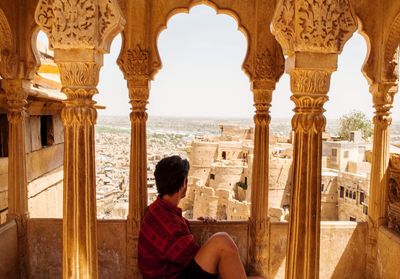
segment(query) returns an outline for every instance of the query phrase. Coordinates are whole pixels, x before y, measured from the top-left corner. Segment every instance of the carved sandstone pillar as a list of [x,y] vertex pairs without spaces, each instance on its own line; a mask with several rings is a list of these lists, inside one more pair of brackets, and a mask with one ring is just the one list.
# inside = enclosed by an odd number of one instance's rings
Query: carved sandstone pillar
[[25,140],[25,124],[26,114],[25,107],[28,95],[27,89],[30,85],[29,81],[21,79],[3,79],[2,84],[7,100],[8,108],[9,134],[8,179],[8,209],[7,220],[15,219],[18,226],[18,234],[19,272],[21,278],[26,278],[26,252],[27,245],[26,232],[26,224],[29,217],[28,206],[27,184],[26,163]]
[[58,62],[63,87],[61,91],[67,95],[65,107],[62,111],[62,119],[64,126],[64,181],[63,226],[63,278],[98,278],[97,247],[96,184],[94,127],[97,115],[92,98],[97,92],[96,88],[101,64],[93,62]]
[[9,191],[8,195],[9,199],[8,219],[12,219],[23,216],[28,217],[28,212],[27,189],[25,142],[25,120],[26,116],[25,107],[26,106],[28,94],[26,89],[30,82],[20,79],[2,79],[2,86],[5,92],[7,98],[8,108],[9,134],[9,153],[8,162],[9,170],[8,175]]
[[323,104],[327,101],[327,94],[329,87],[330,75],[337,67],[337,57],[346,42],[357,29],[357,21],[349,0],[337,1],[329,1],[323,4],[310,5],[309,1],[303,0],[281,0],[276,8],[272,24],[273,33],[287,55],[286,68],[291,77],[292,99],[296,106],[294,110],[295,114],[292,120],[292,127],[295,133],[294,139],[293,174],[293,186],[290,210],[289,234],[286,264],[286,278],[319,278],[320,187],[321,181],[321,138],[325,125]]
[[254,104],[256,111],[254,118],[255,127],[254,150],[253,171],[250,225],[250,244],[249,248],[250,260],[249,259],[251,273],[268,276],[268,267],[269,261],[268,252],[269,228],[268,205],[268,197],[269,151],[269,126],[271,118],[269,109],[271,108],[272,94],[276,83],[269,81],[254,81],[252,87],[254,98]]
[[147,155],[146,132],[146,123],[147,119],[146,106],[148,102],[150,86],[148,78],[135,77],[128,81],[130,103],[132,112],[130,113],[131,125],[131,138],[130,161],[129,203],[128,222],[128,249],[134,253],[128,256],[134,261],[129,267],[134,267],[128,272],[133,272],[133,278],[139,278],[140,273],[137,268],[137,248],[140,226],[141,221],[144,215],[144,211],[147,205]]
[[66,95],[65,107],[62,112],[62,120],[65,127],[64,132],[64,186],[63,231],[63,278],[98,278],[96,195],[94,127],[97,115],[92,98],[97,92],[96,88],[98,81],[100,68],[102,64],[103,54],[109,51],[109,47],[113,38],[121,31],[125,22],[116,0],[76,0],[72,1],[64,0],[39,0],[36,8],[35,17],[37,23],[47,35],[51,46],[54,50],[55,61],[60,69],[61,82],[63,86],[62,90]]
[[390,155],[389,147],[390,139],[390,125],[392,120],[390,110],[392,107],[394,94],[397,90],[396,86],[392,83],[381,83],[372,85],[370,89],[373,97],[373,101],[375,109],[375,115],[373,119],[374,127],[373,144],[371,168],[370,190],[369,199],[369,236],[367,264],[367,274],[372,278],[378,278],[377,267],[376,263],[377,259],[377,249],[376,245],[379,226],[386,222],[388,201],[388,171]]
[[149,55],[148,51],[141,47],[138,43],[135,48],[124,51],[118,61],[118,63],[124,73],[125,78],[128,82],[129,96],[131,107],[130,119],[131,123],[130,169],[129,177],[129,203],[127,229],[127,271],[126,278],[140,278],[140,273],[137,264],[137,248],[141,221],[144,215],[144,212],[147,205],[147,158],[146,127],[147,117],[146,106],[148,102],[150,86],[150,78],[148,74],[148,61]]
[[326,121],[323,115],[323,105],[328,99],[327,94],[329,87],[331,71],[316,69],[294,69],[290,70],[292,96],[291,100],[295,103],[294,116],[292,120],[292,128],[294,132],[293,155],[293,186],[291,198],[288,243],[286,265],[286,278],[304,278],[308,279],[319,278],[319,255],[320,233],[320,197],[322,145],[322,133],[325,127]]

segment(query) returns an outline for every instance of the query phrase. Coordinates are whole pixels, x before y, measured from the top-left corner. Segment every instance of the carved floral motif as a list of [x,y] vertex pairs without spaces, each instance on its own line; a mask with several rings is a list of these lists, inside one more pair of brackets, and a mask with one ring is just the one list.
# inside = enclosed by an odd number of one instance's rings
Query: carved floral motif
[[40,0],[35,13],[36,22],[40,25],[49,38],[53,48],[62,48],[66,49],[71,48],[83,48],[92,49],[96,47],[108,48],[102,45],[108,45],[110,38],[122,29],[122,27],[125,22],[115,0]]
[[256,75],[256,79],[267,79],[274,80],[275,78],[275,59],[271,54],[268,48],[264,52],[257,54],[256,61],[255,71]]
[[290,72],[291,80],[290,78],[292,92],[299,93],[321,94],[325,94],[328,92],[330,84],[330,78],[331,72],[327,71],[319,70],[311,70],[297,69]]
[[295,29],[294,23],[295,9],[295,0],[283,0],[276,6],[275,14],[272,23],[273,33],[285,52],[290,51],[294,51],[295,47],[294,46],[294,42],[296,34]]
[[60,74],[61,80],[64,87],[71,87],[90,86],[94,87],[97,85],[99,77],[99,73],[101,65],[97,63],[72,62],[66,63],[62,62],[63,63],[58,63]]
[[8,112],[7,116],[10,123],[15,124],[20,123],[25,119],[26,115],[25,111],[25,107],[27,103],[28,92],[24,89],[23,84],[24,84],[23,80],[17,79],[4,79],[2,82],[2,88],[4,89],[7,100],[8,108]]
[[149,67],[149,51],[143,48],[138,44],[137,44],[135,48],[127,50],[118,61],[119,66],[123,71],[127,80],[132,77],[147,77],[149,74],[148,65]]
[[278,40],[286,52],[302,51],[330,53],[337,53],[341,51],[345,43],[357,29],[357,22],[348,0],[338,0],[334,1],[318,0],[282,0],[278,6],[272,23],[275,35]]
[[270,124],[271,119],[269,110],[271,106],[272,96],[272,90],[253,89],[254,103],[255,108],[256,106],[256,113],[254,116],[254,123],[257,125],[263,125],[265,126]]
[[291,77],[291,86],[293,93],[291,99],[295,104],[295,108],[294,110],[295,114],[292,119],[292,126],[295,131],[319,133],[325,130],[326,119],[323,115],[324,110],[323,105],[328,99],[327,94],[330,82],[330,72],[321,70],[313,70],[295,69],[290,73]]
[[61,115],[62,120],[65,127],[94,125],[96,124],[97,116],[97,112],[94,106],[84,106],[86,105],[78,106],[69,106],[69,102],[66,102],[66,107],[62,110]]

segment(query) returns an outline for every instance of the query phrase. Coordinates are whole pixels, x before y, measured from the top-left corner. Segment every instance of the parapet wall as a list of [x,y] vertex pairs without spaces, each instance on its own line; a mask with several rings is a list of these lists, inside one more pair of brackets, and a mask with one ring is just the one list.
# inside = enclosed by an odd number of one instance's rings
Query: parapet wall
[[382,226],[379,230],[378,237],[378,262],[377,266],[379,267],[378,273],[380,278],[391,279],[398,279],[400,275],[400,267],[399,263],[400,255],[400,237],[399,233]]
[[[327,278],[340,279],[344,278],[361,279],[365,278],[366,256],[366,244],[368,233],[367,223],[344,222],[321,222],[320,273],[320,278]],[[28,223],[28,247],[30,278],[61,278],[61,249],[62,219],[31,219]],[[126,251],[126,220],[98,220],[98,229],[99,278],[124,278],[127,258]],[[204,224],[198,221],[191,221],[191,228],[200,244],[215,232],[222,231],[229,233],[237,244],[243,262],[247,265],[248,239],[249,235],[247,222],[220,222],[209,224]],[[269,260],[270,278],[284,278],[288,223],[284,222],[271,223],[270,230]],[[389,249],[394,242],[381,241],[385,236],[380,234],[379,238],[381,247],[386,250],[381,257],[388,265],[383,278],[398,278],[393,276],[400,273],[397,263],[399,256],[397,248]],[[2,252],[4,246],[0,246]],[[1,241],[0,245],[5,245]],[[400,242],[397,240],[398,247]]]
[[17,226],[15,221],[11,221],[7,223],[0,226],[0,278],[14,279],[18,278],[18,245]]
[[[344,222],[340,221],[333,221],[331,222],[321,222],[320,249],[320,278],[342,279],[344,278],[361,279],[365,279],[366,257],[366,244],[368,233],[368,227],[367,223]],[[280,223],[271,223],[270,242],[270,276],[267,278],[284,278],[285,269],[288,223],[278,222]]]

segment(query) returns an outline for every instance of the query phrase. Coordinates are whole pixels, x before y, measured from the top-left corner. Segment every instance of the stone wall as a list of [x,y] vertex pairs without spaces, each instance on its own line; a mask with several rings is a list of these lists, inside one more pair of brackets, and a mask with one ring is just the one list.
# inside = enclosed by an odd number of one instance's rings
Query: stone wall
[[[343,279],[341,278],[363,279],[365,274],[366,262],[366,242],[368,234],[368,228],[367,223],[343,222],[321,222],[320,269],[320,278]],[[270,254],[270,273],[268,278],[284,278],[285,270],[285,263],[288,223],[271,223]]]
[[218,143],[210,142],[202,142],[194,141],[191,146],[189,155],[188,155],[191,167],[189,172],[189,176],[197,177],[201,179],[205,182],[207,182],[209,177],[211,164],[215,161],[218,155],[217,152],[218,147]]
[[63,168],[62,166],[48,173],[28,184],[28,201],[30,217],[33,218],[62,218],[63,214]]
[[214,175],[214,178],[209,180],[209,186],[215,189],[224,189],[234,191],[236,186],[236,183],[240,181],[243,173],[245,166],[241,165],[235,166],[237,165],[223,165],[219,163],[213,163],[211,169],[210,173]]
[[290,203],[290,193],[292,185],[291,176],[290,177],[291,171],[292,159],[286,159],[282,158],[270,157],[269,168],[269,207],[273,207],[277,208]]
[[[241,202],[233,199],[233,192],[225,189],[219,189],[215,190],[210,187],[195,185],[197,186],[192,185],[189,189],[189,195],[187,200],[193,198],[193,204],[192,215],[186,215],[186,217],[191,217],[195,220],[200,217],[208,216],[218,220],[236,221],[247,220],[250,214],[250,204],[245,201]],[[181,204],[183,210],[189,210],[185,199]],[[194,198],[191,196],[194,195]]]
[[[345,278],[360,279],[364,278],[366,259],[366,241],[368,233],[368,227],[366,223],[345,222],[321,222],[321,251],[320,278],[327,278],[340,279]],[[28,225],[28,251],[30,256],[29,267],[31,278],[61,278],[61,241],[62,219],[30,219]],[[126,220],[98,220],[98,227],[99,278],[123,278],[126,260]],[[247,264],[248,240],[248,222],[221,222],[205,224],[199,221],[191,221],[191,229],[199,243],[203,243],[214,233],[220,231],[228,232],[237,244],[243,262]],[[270,273],[268,278],[284,278],[285,266],[285,259],[288,223],[287,222],[271,223],[270,232]],[[391,261],[398,260],[400,248],[399,239],[389,239],[384,235],[380,235],[380,239],[387,238],[379,243],[385,250],[381,257],[388,265],[386,272],[388,279],[395,278],[390,275],[399,274],[398,265]],[[388,249],[394,242],[399,248]]]
[[[339,192],[338,203],[338,219],[341,221],[347,221],[354,217],[356,221],[367,221],[368,217],[364,208],[364,207],[368,205],[369,181],[369,177],[364,176],[345,172],[346,173],[341,173],[338,177],[338,190],[340,193],[340,187],[344,187],[344,196],[342,199]],[[364,196],[364,202],[360,202],[361,192]]]
[[[62,219],[30,219],[28,223],[28,253],[30,257],[28,267],[30,274],[29,278],[52,279],[61,278],[62,236]],[[124,278],[126,265],[126,220],[99,220],[97,225],[98,243],[99,275],[99,279],[118,278]]]
[[18,278],[18,247],[17,226],[15,221],[11,221],[6,224],[1,225],[0,228],[0,278],[14,279]]
[[32,182],[35,179],[63,165],[64,151],[64,144],[56,144],[49,147],[43,148],[34,152],[27,154],[27,178],[28,182]]
[[395,279],[399,278],[400,270],[399,260],[400,258],[400,234],[393,231],[382,226],[379,230],[378,237],[378,262],[377,266],[379,267],[378,275],[379,273],[379,278],[391,279]]
[[338,208],[337,203],[338,205],[337,184],[337,173],[326,171],[322,171],[321,190],[321,220],[326,221],[328,220],[333,221],[338,220]]
[[[63,159],[63,144],[58,144],[27,154],[27,166],[28,188],[28,204],[31,217],[52,218],[62,218],[62,206],[63,200],[62,196],[63,190],[63,175],[62,171]],[[6,222],[6,217],[8,206],[8,158],[0,158],[0,223]]]

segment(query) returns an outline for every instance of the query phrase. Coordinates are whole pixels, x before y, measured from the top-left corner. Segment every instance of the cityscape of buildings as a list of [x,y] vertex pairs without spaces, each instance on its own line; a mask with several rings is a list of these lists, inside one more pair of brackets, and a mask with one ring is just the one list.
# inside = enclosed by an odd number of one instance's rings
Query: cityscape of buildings
[[[227,121],[221,123],[221,120],[192,119],[184,126],[185,120],[170,120],[154,118],[149,120],[147,144],[148,169],[147,173],[148,187],[148,202],[151,203],[157,196],[153,173],[156,163],[164,157],[176,154],[188,159],[191,164],[187,194],[180,205],[186,218],[195,219],[201,216],[209,216],[219,220],[247,220],[250,210],[254,131],[249,121]],[[321,194],[321,220],[366,221],[368,213],[368,200],[372,145],[370,140],[363,140],[359,131],[353,131],[348,142],[326,133],[324,135],[323,144]],[[130,135],[129,130],[129,119],[102,116],[99,121],[96,138],[97,197],[98,217],[102,219],[126,218],[128,208]],[[269,214],[272,221],[283,221],[288,220],[291,193],[292,149],[290,130],[285,128],[287,124],[283,121],[271,126],[269,176]],[[398,148],[391,145],[391,152],[398,153]],[[396,131],[393,135],[394,143],[397,135]]]

